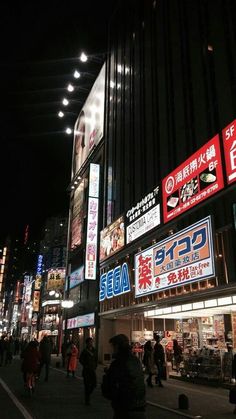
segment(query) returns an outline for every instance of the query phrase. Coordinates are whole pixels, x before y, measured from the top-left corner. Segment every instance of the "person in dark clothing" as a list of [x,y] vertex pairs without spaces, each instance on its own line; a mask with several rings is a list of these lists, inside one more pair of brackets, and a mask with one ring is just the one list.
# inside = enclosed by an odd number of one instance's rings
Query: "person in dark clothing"
[[113,355],[114,359],[109,368],[104,375],[102,385],[102,393],[104,397],[110,400],[114,413],[113,419],[146,419],[146,406],[144,376],[141,363],[137,357],[132,353],[128,338],[126,335],[121,334],[109,339],[113,349]]
[[6,336],[2,335],[0,341],[0,366],[2,366],[4,362],[4,360],[6,349],[5,337]]
[[6,345],[6,352],[5,361],[5,365],[13,363],[12,362],[14,350],[14,341],[12,336],[10,336],[6,341],[5,339]]
[[97,358],[97,354],[96,351],[93,346],[93,339],[91,338],[87,338],[86,341],[86,348],[82,351],[78,361],[82,364],[83,368],[82,374],[84,379],[85,399],[85,404],[88,405],[90,404],[90,398],[91,394],[96,387],[97,380],[96,379]]
[[157,367],[157,371],[156,382],[159,386],[159,387],[163,387],[163,385],[161,381],[162,374],[163,372],[163,368],[165,360],[164,350],[163,347],[160,342],[160,337],[159,335],[155,335],[154,338],[156,342],[155,346],[154,347],[154,361]]
[[173,341],[173,347],[174,357],[175,361],[176,371],[179,372],[179,367],[182,360],[182,349],[178,343],[178,342],[175,338]]
[[43,381],[47,382],[49,377],[49,368],[51,360],[52,346],[50,339],[46,336],[45,335],[39,345],[39,350],[41,359],[40,366],[40,374],[44,364],[45,366],[45,380]]
[[150,340],[145,343],[144,348],[143,364],[145,367],[145,372],[148,376],[147,381],[146,379],[147,384],[149,387],[153,387],[152,381],[152,377],[154,374],[154,367],[153,350],[151,341]]
[[36,374],[37,373],[40,362],[40,355],[38,350],[35,341],[31,341],[27,346],[23,352],[21,353],[21,357],[23,360],[21,368],[23,375],[24,382],[26,385],[27,381],[27,375]]
[[16,338],[14,342],[14,355],[19,355],[20,347],[20,343],[18,338]]

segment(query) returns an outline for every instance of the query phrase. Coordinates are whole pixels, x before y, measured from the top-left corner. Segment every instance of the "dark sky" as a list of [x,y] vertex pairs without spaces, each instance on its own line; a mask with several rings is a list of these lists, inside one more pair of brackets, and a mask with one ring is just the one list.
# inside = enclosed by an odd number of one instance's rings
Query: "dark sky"
[[[107,21],[117,1],[54,1],[50,0],[46,2],[24,1],[1,3],[0,12],[1,58],[0,62],[1,80],[0,120],[1,136],[0,172],[1,178],[0,223],[0,241],[7,235],[21,232],[26,224],[30,224],[31,235],[38,235],[47,216],[67,213],[68,203],[68,196],[66,189],[69,183],[72,147],[72,137],[63,133],[65,126],[73,126],[77,116],[68,115],[66,121],[58,118],[57,113],[61,107],[60,100],[68,94],[65,88],[68,83],[74,81],[73,72],[76,68],[82,72],[87,72],[74,84],[89,90],[99,70],[99,64],[92,62],[81,64],[77,57],[83,48],[88,54],[103,53],[106,49]],[[78,114],[81,106],[88,92],[78,88],[71,96],[74,100],[67,110]]]

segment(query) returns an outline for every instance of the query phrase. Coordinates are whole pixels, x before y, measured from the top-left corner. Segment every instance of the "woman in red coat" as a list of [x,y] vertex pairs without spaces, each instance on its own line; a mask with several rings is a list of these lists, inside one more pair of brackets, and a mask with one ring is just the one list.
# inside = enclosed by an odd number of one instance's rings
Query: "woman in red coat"
[[78,354],[79,352],[75,344],[73,342],[71,345],[71,349],[68,358],[67,376],[69,377],[69,373],[72,372],[72,376],[75,377],[75,371],[77,367],[78,359]]

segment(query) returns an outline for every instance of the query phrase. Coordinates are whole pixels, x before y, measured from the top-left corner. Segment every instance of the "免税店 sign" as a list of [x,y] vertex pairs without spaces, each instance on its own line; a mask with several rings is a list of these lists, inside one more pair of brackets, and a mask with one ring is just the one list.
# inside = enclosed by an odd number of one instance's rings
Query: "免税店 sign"
[[120,265],[111,270],[106,273],[102,274],[100,278],[100,282],[99,301],[103,301],[107,298],[111,298],[131,291],[128,267],[127,263],[123,263],[122,267]]
[[227,179],[227,183],[230,184],[236,181],[236,120],[235,120],[230,124],[222,131],[223,141],[225,159],[226,171]]
[[211,217],[206,218],[165,239],[159,243],[135,255],[135,296],[138,297],[170,288],[205,279],[215,275],[213,248],[211,221]]
[[182,164],[162,180],[163,206],[163,212],[164,222],[167,222],[186,211],[213,195],[224,187],[219,137],[217,134]]

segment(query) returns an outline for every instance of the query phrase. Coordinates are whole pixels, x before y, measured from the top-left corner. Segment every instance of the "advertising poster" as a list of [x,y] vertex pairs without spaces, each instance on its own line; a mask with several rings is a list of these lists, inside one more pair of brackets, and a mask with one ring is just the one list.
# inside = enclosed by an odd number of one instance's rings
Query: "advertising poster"
[[47,290],[59,290],[64,288],[65,278],[65,269],[63,268],[61,269],[52,269],[48,270],[47,281]]
[[122,215],[121,217],[101,231],[100,234],[100,262],[112,255],[124,247],[125,243],[124,223],[124,219]]
[[160,190],[159,185],[137,203],[129,210],[127,212],[125,217],[126,233],[126,244],[130,243],[155,227],[161,224],[160,213]]
[[69,288],[71,289],[75,287],[84,281],[84,266],[82,266],[75,270],[76,271],[71,272],[70,277]]
[[230,184],[236,181],[236,120],[235,120],[225,128],[222,132],[223,140],[224,152],[226,169],[227,179],[227,183]]
[[74,201],[72,214],[71,229],[71,250],[75,249],[75,248],[81,244],[82,240],[83,218],[84,212],[83,214],[84,192],[84,181],[83,179],[77,188],[74,193]]
[[135,296],[138,297],[166,289],[205,279],[215,275],[215,271],[211,222],[211,217],[206,218],[188,227],[141,252],[135,255]]
[[219,136],[216,135],[181,165],[162,180],[163,206],[163,212],[164,222],[167,222],[198,204],[213,195],[224,187],[220,149]]
[[72,178],[76,175],[85,161],[88,157],[92,150],[96,147],[103,136],[104,126],[104,112],[105,90],[105,63],[93,86],[83,107],[75,124],[74,131],[73,165]]

